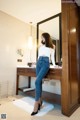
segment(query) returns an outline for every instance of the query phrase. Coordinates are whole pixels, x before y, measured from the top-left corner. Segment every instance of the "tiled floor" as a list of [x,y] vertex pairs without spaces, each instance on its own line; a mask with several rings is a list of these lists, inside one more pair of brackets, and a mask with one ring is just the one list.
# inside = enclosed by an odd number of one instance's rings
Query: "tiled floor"
[[[29,114],[25,111],[19,108],[14,105],[13,105],[12,101],[23,97],[21,96],[15,96],[11,97],[2,99],[0,99],[0,105],[1,103],[0,108],[0,114],[6,114],[6,118],[7,116],[6,120],[80,120],[80,108],[77,109],[71,116],[72,117],[67,117],[61,114],[61,107],[59,105],[55,105],[55,108],[47,114],[43,116],[39,117],[35,116],[34,117]],[[1,118],[0,120],[2,120]]]

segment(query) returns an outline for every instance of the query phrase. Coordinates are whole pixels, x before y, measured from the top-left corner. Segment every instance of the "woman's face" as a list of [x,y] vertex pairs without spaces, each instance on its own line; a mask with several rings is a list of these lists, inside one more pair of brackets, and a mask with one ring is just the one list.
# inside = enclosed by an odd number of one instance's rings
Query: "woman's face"
[[42,43],[45,44],[45,38],[42,36],[41,35]]

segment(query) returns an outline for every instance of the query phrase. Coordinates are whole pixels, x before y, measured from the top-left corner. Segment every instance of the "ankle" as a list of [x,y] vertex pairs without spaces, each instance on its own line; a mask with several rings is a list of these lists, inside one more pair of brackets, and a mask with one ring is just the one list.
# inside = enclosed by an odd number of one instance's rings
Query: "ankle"
[[39,103],[37,100],[34,105],[34,112],[37,112],[38,111],[38,107]]
[[40,99],[39,102],[40,105],[42,105],[42,99]]

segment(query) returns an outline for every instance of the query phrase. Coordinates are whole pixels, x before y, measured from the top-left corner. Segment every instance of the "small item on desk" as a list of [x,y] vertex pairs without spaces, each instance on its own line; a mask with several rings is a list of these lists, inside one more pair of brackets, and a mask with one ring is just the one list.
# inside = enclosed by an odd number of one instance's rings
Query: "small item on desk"
[[27,64],[30,68],[32,66],[32,62],[28,62]]
[[29,62],[26,64],[30,67],[36,67],[36,63],[34,62]]

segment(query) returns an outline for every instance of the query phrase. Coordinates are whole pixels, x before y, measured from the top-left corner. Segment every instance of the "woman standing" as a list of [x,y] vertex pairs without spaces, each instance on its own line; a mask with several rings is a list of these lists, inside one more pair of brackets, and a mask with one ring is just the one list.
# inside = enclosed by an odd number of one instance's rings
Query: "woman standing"
[[37,78],[36,76],[35,87],[35,100],[34,109],[32,113],[30,114],[33,115],[34,115],[38,113],[38,109],[39,111],[42,104],[41,95],[42,97],[42,80],[48,72],[50,65],[50,59],[53,65],[55,65],[54,56],[55,51],[55,47],[52,42],[49,34],[47,33],[43,33],[41,37],[42,37],[42,42],[41,40],[42,45],[40,46],[38,56],[38,60],[36,66],[36,74]]

